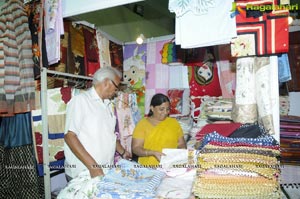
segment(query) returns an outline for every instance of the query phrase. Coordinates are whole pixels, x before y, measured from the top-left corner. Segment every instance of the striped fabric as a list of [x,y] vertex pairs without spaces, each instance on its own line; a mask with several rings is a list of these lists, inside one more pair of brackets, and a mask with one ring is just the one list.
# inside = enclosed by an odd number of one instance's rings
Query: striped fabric
[[34,104],[35,86],[34,82],[32,46],[31,36],[29,28],[28,19],[22,1],[16,0],[12,0],[5,3],[0,9],[0,115],[12,115],[18,113],[26,112],[30,111]]
[[[241,13],[236,16],[237,37],[232,39],[231,44],[231,53],[232,57],[241,57],[257,55],[270,55],[280,53],[284,53],[288,52],[289,46],[288,37],[289,39],[288,30],[288,10],[279,10],[273,11],[268,13],[267,10],[263,12],[256,10],[251,10],[251,8],[246,8],[251,5],[262,6],[268,6],[275,5],[272,0],[259,1],[255,0],[239,0],[235,2],[237,6],[245,11],[245,15]],[[255,12],[257,16],[254,14]]]

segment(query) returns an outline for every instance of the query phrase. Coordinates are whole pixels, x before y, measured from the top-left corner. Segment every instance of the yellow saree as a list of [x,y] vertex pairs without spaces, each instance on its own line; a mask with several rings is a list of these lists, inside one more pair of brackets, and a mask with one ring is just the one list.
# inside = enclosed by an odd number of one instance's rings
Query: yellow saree
[[[140,139],[144,139],[144,149],[162,152],[162,148],[177,148],[178,144],[178,139],[183,136],[183,132],[181,127],[175,118],[168,117],[163,121],[158,124],[159,125],[154,126],[149,122],[147,118],[143,118],[136,126],[133,133],[133,138]],[[153,165],[158,165],[159,161],[153,156],[146,157],[139,157],[138,162],[144,166]]]

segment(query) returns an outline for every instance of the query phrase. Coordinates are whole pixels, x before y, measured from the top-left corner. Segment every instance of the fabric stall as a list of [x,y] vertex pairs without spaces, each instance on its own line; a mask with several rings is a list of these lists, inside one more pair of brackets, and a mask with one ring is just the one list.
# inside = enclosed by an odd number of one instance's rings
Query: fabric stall
[[1,5],[0,12],[0,91],[0,149],[0,166],[1,170],[0,175],[1,185],[0,198],[15,198],[19,197],[26,198],[39,198],[40,194],[39,185],[34,155],[32,137],[31,133],[32,129],[30,120],[31,116],[30,110],[34,107],[35,99],[34,67],[31,37],[30,27],[28,26],[29,20],[22,1],[6,1]]
[[[8,0],[1,4],[0,13],[0,198],[49,198],[54,197],[58,199],[89,199],[126,198],[147,199],[254,198],[300,198],[299,166],[300,162],[300,116],[289,115],[290,107],[288,83],[292,78],[289,57],[289,27],[288,22],[289,10],[285,9],[271,11],[246,9],[250,5],[272,6],[280,5],[279,1],[268,0],[260,1],[252,0],[168,1],[168,12],[175,15],[175,34],[149,39],[141,45],[131,42],[119,42],[110,37],[100,28],[86,21],[79,21],[71,17],[63,18],[63,1],[34,1]],[[95,71],[104,66],[110,66],[122,72],[121,82],[110,102],[117,120],[115,131],[117,139],[126,150],[122,155],[115,151],[114,165],[102,165],[105,176],[91,177],[87,169],[65,184],[53,193],[53,187],[61,181],[60,175],[65,180],[65,168],[64,137],[66,121],[67,103],[75,96],[91,87]],[[169,117],[176,119],[182,128],[186,148],[182,149],[163,148],[161,152],[165,154],[159,161],[159,165],[144,165],[137,163],[135,153],[130,161],[122,158],[126,151],[132,152],[132,137],[136,124],[149,114],[151,97],[157,93],[162,93],[170,99]]]

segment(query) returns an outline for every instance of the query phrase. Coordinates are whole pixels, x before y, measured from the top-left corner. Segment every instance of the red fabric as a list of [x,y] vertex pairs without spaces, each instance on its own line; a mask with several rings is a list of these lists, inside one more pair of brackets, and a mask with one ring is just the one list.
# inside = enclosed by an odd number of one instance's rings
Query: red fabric
[[182,108],[183,92],[185,91],[181,90],[174,89],[172,90],[168,90],[167,94],[170,100],[170,114],[182,114]]
[[196,138],[198,141],[203,139],[203,137],[207,134],[211,133],[215,131],[221,135],[226,137],[230,136],[233,132],[241,126],[241,123],[217,123],[215,124],[208,124],[203,127],[196,135]]
[[[243,14],[236,15],[237,31],[237,35],[249,34],[254,36],[255,40],[255,55],[267,55],[280,53],[284,53],[288,52],[289,48],[289,31],[288,22],[289,10],[279,10],[281,11],[267,12],[263,12],[259,13],[263,16],[257,17],[247,17]],[[247,12],[246,5],[258,1],[249,0],[247,1],[237,1],[236,5],[241,8]],[[272,5],[272,1],[261,3],[255,5],[264,5],[262,4]],[[236,52],[232,52],[232,56],[234,57],[238,56]]]
[[281,14],[271,14],[273,13],[268,14],[267,19],[267,36],[266,34],[267,42],[267,54],[283,53],[287,53],[289,49],[289,33],[288,18],[289,14],[287,10],[285,13]]
[[111,63],[111,66],[118,69],[118,70],[123,71],[123,60],[124,62],[123,53],[123,46],[119,44],[115,43],[111,41],[109,41],[109,47]]
[[88,76],[93,76],[93,75],[96,71],[96,70],[100,68],[99,55],[99,51],[96,38],[96,34],[95,30],[91,30],[84,28],[83,27],[83,31],[85,50],[84,62],[85,64],[85,74]]
[[[200,63],[188,63],[187,65],[189,68],[189,75],[190,95],[193,96],[206,96],[204,95],[211,96],[222,96],[222,93],[219,80],[218,73],[218,69],[216,64],[214,62],[213,69],[213,78],[209,84],[203,85],[198,84],[196,80],[195,79],[195,67],[197,66],[201,66],[202,64],[202,62],[198,62]],[[197,98],[192,100],[195,105],[195,107],[199,107],[201,103],[201,99]],[[197,116],[200,114],[196,112],[194,115]]]
[[72,91],[72,88],[70,87],[62,87],[60,90],[61,96],[62,94],[62,99],[66,105],[69,101],[70,101],[72,93],[71,89]]
[[95,30],[89,30],[85,28],[83,28],[83,33],[85,45],[85,57],[87,61],[99,62],[99,58],[98,47],[97,43]]
[[99,70],[100,66],[99,62],[87,62],[86,71],[86,75],[90,76],[92,77],[97,70],[98,68]]

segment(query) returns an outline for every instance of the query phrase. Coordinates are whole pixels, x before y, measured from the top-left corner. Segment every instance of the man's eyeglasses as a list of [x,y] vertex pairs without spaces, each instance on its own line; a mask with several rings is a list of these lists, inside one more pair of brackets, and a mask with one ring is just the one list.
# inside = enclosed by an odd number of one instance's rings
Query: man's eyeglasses
[[117,90],[119,90],[119,88],[117,84],[112,80],[110,80]]

